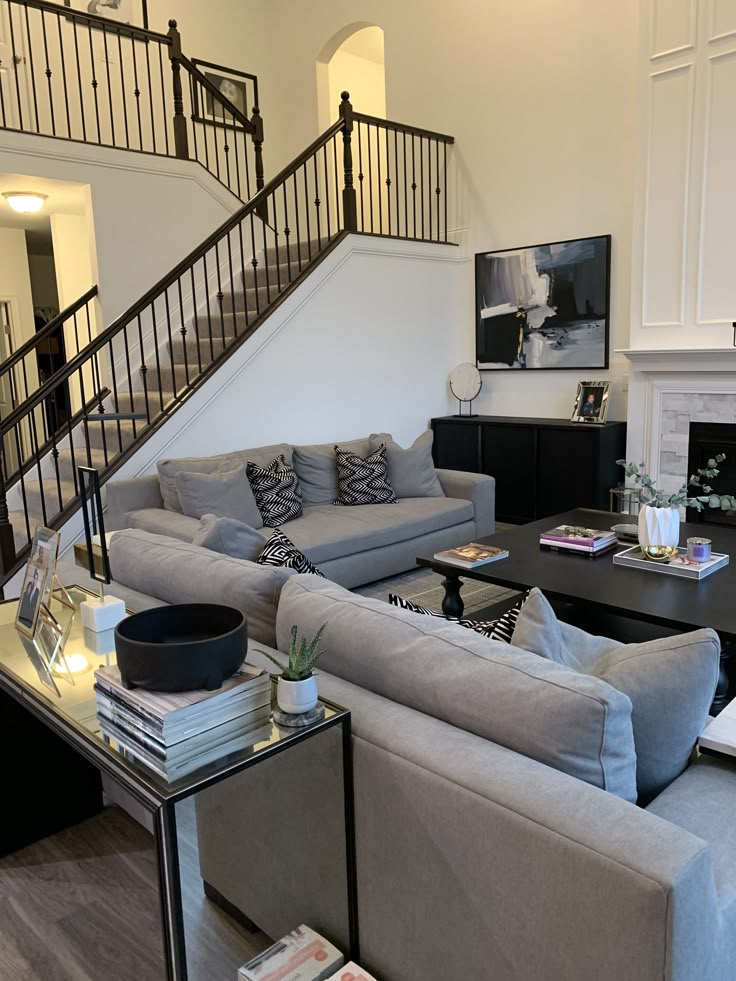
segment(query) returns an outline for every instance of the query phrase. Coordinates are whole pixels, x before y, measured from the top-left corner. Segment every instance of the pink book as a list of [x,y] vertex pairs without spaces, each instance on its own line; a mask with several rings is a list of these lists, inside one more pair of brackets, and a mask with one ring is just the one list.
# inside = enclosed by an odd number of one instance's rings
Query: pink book
[[593,549],[601,548],[617,538],[612,531],[599,530],[576,526],[567,526],[563,525],[542,533],[540,537],[540,542],[549,544],[554,543]]

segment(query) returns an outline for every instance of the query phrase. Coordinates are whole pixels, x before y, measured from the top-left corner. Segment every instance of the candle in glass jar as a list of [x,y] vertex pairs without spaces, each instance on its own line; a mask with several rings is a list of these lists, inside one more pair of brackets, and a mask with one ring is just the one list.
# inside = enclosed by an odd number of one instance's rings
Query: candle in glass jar
[[689,560],[693,562],[703,563],[709,561],[711,557],[711,551],[712,541],[706,538],[692,537],[687,540],[687,555]]

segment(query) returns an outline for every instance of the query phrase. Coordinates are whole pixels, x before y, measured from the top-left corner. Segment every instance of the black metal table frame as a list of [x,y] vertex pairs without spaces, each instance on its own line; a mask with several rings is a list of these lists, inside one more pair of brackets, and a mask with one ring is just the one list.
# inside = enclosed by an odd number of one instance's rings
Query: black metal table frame
[[339,725],[342,731],[342,745],[346,862],[346,882],[350,959],[359,960],[359,941],[352,747],[351,712],[322,699],[322,703],[339,713],[304,729],[295,729],[290,737],[263,750],[248,759],[237,761],[168,796],[162,795],[154,785],[148,785],[140,771],[127,765],[126,759],[113,750],[107,753],[98,740],[74,720],[53,711],[35,690],[13,680],[6,671],[0,669],[0,688],[21,704],[98,769],[120,784],[153,817],[154,835],[157,855],[167,981],[187,981],[185,929],[180,879],[175,805],[180,801],[246,770],[294,745]]

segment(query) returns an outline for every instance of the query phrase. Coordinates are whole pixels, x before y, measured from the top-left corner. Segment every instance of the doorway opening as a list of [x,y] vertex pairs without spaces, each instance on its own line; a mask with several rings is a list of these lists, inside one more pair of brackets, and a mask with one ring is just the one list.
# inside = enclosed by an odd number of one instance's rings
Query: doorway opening
[[324,47],[317,61],[318,101],[320,132],[325,130],[337,120],[342,91],[348,90],[353,109],[365,114],[382,118],[386,118],[386,89],[385,76],[384,31],[378,26],[360,22],[349,25],[333,36]]

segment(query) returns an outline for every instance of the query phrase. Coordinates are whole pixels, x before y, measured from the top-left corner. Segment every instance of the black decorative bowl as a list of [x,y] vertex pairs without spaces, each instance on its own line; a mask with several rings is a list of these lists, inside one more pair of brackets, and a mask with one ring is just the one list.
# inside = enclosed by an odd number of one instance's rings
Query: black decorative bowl
[[170,692],[188,691],[197,689],[216,690],[239,669],[245,658],[247,650],[247,622],[243,613],[227,606],[212,604],[183,604],[155,608],[133,615],[121,621],[114,630],[118,666],[124,687]]

